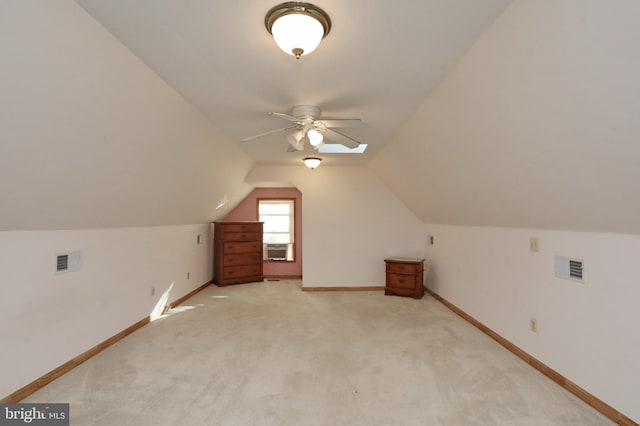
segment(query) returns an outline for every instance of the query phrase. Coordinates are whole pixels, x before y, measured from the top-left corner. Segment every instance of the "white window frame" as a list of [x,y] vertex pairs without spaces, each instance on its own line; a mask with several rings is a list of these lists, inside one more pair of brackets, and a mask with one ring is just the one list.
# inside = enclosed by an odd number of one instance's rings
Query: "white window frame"
[[[266,254],[266,245],[270,239],[269,235],[289,235],[287,246],[287,255],[285,260],[279,260],[282,261],[295,261],[295,198],[257,198],[257,215],[258,221],[267,223],[270,217],[285,216],[285,215],[289,217],[289,231],[272,232],[264,231],[263,234],[263,241],[265,248],[265,260],[269,259]],[[285,203],[290,206],[289,212],[285,214],[261,214],[261,204],[283,204]]]

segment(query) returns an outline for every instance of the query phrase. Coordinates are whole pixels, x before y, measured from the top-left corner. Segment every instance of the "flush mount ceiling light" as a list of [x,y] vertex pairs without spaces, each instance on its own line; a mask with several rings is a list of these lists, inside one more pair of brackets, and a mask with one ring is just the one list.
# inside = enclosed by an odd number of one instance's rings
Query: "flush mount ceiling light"
[[313,170],[319,166],[322,160],[321,158],[317,157],[304,157],[303,161],[306,167]]
[[331,28],[331,21],[327,13],[313,4],[302,2],[285,2],[270,9],[265,16],[265,26],[280,48],[288,54],[299,58],[310,53],[317,48],[321,41],[329,32]]

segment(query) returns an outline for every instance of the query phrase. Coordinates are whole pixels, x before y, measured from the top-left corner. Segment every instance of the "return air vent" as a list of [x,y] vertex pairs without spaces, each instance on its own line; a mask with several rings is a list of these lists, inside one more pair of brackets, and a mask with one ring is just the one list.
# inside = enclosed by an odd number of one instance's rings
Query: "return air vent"
[[80,254],[79,250],[74,252],[61,253],[56,255],[56,274],[62,273],[76,271],[80,269]]
[[569,280],[580,282],[584,282],[584,264],[583,260],[565,257],[556,256],[555,261],[555,267],[556,277]]
[[582,261],[572,260],[573,259],[569,260],[570,277],[575,279],[582,280],[583,274],[583,268]]
[[64,272],[68,270],[68,258],[69,258],[68,254],[63,254],[65,255],[58,255],[57,258],[57,263],[56,272]]

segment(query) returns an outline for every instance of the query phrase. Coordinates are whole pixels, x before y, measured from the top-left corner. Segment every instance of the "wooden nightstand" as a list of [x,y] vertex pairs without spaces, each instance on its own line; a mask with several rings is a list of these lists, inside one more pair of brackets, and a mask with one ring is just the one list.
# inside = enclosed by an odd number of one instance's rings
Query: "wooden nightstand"
[[416,299],[420,299],[424,296],[423,277],[424,263],[426,259],[385,258],[386,270],[386,276],[385,295],[391,295],[410,296]]

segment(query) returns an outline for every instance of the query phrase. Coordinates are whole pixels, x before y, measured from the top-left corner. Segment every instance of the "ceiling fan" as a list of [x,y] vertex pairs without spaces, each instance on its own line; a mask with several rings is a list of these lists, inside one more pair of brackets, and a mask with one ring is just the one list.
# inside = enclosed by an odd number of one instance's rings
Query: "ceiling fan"
[[[284,119],[293,123],[290,126],[269,131],[255,135],[242,139],[242,142],[248,142],[267,135],[284,131],[293,130],[286,138],[290,145],[289,151],[302,151],[305,146],[305,141],[308,140],[310,145],[317,150],[325,143],[334,143],[343,145],[348,148],[356,148],[361,144],[357,140],[336,131],[332,128],[347,128],[366,127],[365,123],[360,119],[319,119],[322,110],[318,106],[299,105],[293,107],[291,111],[291,115],[274,112],[268,114]],[[329,140],[333,142],[325,142],[325,137]]]

